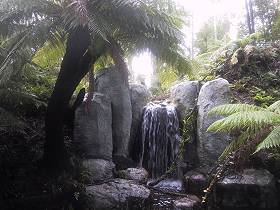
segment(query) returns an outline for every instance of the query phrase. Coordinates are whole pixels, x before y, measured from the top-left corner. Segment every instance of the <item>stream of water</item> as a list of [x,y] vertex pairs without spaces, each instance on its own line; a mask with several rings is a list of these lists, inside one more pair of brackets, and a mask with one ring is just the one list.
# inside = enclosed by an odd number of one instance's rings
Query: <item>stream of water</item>
[[140,161],[140,165],[143,165],[149,172],[151,178],[156,178],[160,176],[165,173],[171,164],[174,160],[178,151],[180,140],[180,136],[179,121],[176,110],[174,106],[166,103],[161,103],[157,104],[153,103],[149,103],[144,109],[143,119],[142,126],[142,153]]

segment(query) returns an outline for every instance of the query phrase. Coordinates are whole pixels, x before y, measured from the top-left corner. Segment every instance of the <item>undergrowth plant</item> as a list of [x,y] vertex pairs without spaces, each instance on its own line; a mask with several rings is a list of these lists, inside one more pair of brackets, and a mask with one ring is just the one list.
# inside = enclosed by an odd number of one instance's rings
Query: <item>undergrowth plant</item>
[[255,153],[263,149],[270,149],[276,147],[280,147],[280,100],[274,103],[267,108],[263,108],[258,106],[246,104],[231,104],[221,105],[214,108],[209,112],[209,115],[221,115],[226,117],[215,122],[209,126],[208,131],[215,132],[224,132],[232,134],[239,134],[237,138],[232,141],[226,148],[220,157],[220,160],[224,159],[227,155],[238,150],[245,146],[251,146],[252,151]]

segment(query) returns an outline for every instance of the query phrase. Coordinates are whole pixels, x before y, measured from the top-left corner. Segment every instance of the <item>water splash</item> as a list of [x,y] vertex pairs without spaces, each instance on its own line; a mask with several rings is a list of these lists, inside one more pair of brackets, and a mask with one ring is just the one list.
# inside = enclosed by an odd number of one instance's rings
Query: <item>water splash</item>
[[155,178],[160,176],[166,172],[168,168],[174,160],[178,151],[179,147],[180,138],[179,125],[179,121],[175,107],[169,104],[165,103],[158,104],[150,103],[144,109],[142,127],[142,153],[140,161],[140,164],[144,166],[150,172],[151,178]]

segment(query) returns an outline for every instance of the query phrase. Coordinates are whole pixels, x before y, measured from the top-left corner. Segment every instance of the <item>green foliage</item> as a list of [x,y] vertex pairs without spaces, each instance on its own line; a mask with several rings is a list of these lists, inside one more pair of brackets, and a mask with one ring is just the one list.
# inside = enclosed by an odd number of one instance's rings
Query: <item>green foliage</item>
[[171,87],[174,82],[178,80],[178,76],[174,70],[166,68],[167,69],[162,70],[158,72],[158,77],[161,91],[163,91],[163,92],[167,90]]
[[265,110],[262,108],[254,105],[246,104],[227,104],[225,105],[221,105],[210,110],[211,111],[207,114],[210,115],[220,115],[227,116],[240,112],[256,111]]
[[210,125],[207,131],[212,132],[225,132],[233,134],[234,133],[239,132],[241,133],[238,138],[233,140],[230,145],[226,148],[220,158],[220,159],[224,159],[228,154],[237,150],[245,145],[249,140],[260,138],[256,136],[265,136],[267,138],[261,139],[257,147],[255,148],[256,152],[260,151],[262,149],[266,149],[276,147],[280,147],[280,118],[279,109],[280,101],[276,101],[275,103],[270,106],[266,108],[259,107],[254,105],[242,104],[233,104],[221,105],[212,109],[209,113],[211,115],[215,114],[220,115],[225,115],[226,117],[217,121]]
[[271,131],[267,137],[257,146],[256,152],[260,151],[262,149],[269,149],[275,147],[279,147],[280,145],[280,127],[276,127],[275,129]]

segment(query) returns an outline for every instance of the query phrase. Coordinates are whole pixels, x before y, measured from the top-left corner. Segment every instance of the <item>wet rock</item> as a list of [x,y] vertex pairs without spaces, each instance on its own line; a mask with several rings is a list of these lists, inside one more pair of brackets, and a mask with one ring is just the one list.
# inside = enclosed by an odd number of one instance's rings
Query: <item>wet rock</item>
[[187,195],[186,197],[178,199],[174,201],[174,206],[176,210],[196,210],[200,209],[200,205],[201,201],[200,200],[197,196],[193,195]]
[[112,126],[113,140],[113,144],[114,150],[113,148],[114,155],[128,157],[128,148],[132,118],[132,112],[130,96],[130,92],[128,86],[125,81],[121,70],[119,70],[116,66],[112,66],[112,67],[101,70],[99,72],[96,76],[95,85],[95,91],[99,92],[105,95],[111,99],[112,117]]
[[184,192],[185,188],[184,189],[184,184],[182,180],[174,179],[167,179],[163,180],[154,186],[155,189],[158,189],[163,192]]
[[89,204],[88,209],[108,210],[113,209],[130,209],[129,203],[138,201],[140,202],[148,198],[150,194],[150,190],[141,185],[135,184],[133,181],[121,179],[115,179],[113,181],[99,185],[90,186],[86,188],[86,194],[90,201]]
[[117,171],[117,177],[124,179],[132,180],[138,183],[146,183],[148,178],[148,172],[143,168],[127,168],[129,169]]
[[80,107],[78,107],[75,113],[74,132],[74,141],[84,152],[87,158],[99,159],[112,160],[113,145],[112,136],[112,130],[111,126],[112,122],[111,101],[108,97],[104,95],[99,93],[95,93],[92,100],[90,104],[83,103]]
[[[189,115],[192,110],[196,105],[199,91],[199,86],[200,86],[198,81],[184,81],[171,87],[170,92],[170,98],[175,105],[181,122],[183,122],[183,121],[187,115]],[[198,163],[197,147],[196,136],[196,126],[193,126],[192,137],[191,135],[188,144],[186,144],[183,162],[180,164],[183,172],[194,168],[197,167]]]
[[206,82],[202,87],[199,94],[198,101],[198,117],[197,122],[198,122],[197,126],[198,132],[197,136],[198,138],[198,151],[199,161],[201,166],[213,166],[222,152],[225,148],[230,142],[230,138],[227,134],[206,132],[207,128],[214,122],[222,117],[216,116],[208,116],[208,113],[212,108],[222,104],[226,104],[230,102],[230,93],[229,84],[227,80],[219,78],[215,80]]
[[132,121],[130,135],[130,141],[129,145],[130,157],[131,157],[135,160],[136,160],[140,158],[136,156],[140,154],[139,148],[139,145],[134,145],[138,142],[137,140],[140,136],[142,119],[143,111],[144,106],[148,104],[150,97],[151,99],[151,95],[147,88],[143,85],[137,84],[131,84],[130,87],[130,92],[132,111]]
[[190,171],[185,174],[185,184],[186,190],[189,194],[190,193],[197,195],[201,195],[203,194],[203,190],[206,189],[207,185],[207,179],[206,175],[200,172],[196,171]]
[[101,159],[88,159],[83,161],[83,166],[88,170],[89,174],[89,182],[92,183],[101,182],[109,179],[113,177],[113,170],[115,166],[115,164],[111,161],[109,161]]
[[216,190],[217,204],[223,208],[230,208],[239,209],[243,208],[252,209],[272,209],[277,207],[277,200],[278,196],[276,193],[275,181],[273,175],[266,170],[245,169],[242,174],[238,174],[227,176],[217,184],[219,185]]

